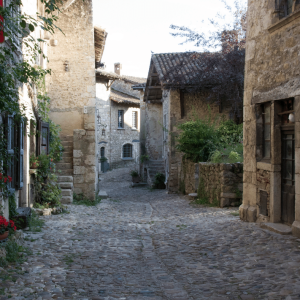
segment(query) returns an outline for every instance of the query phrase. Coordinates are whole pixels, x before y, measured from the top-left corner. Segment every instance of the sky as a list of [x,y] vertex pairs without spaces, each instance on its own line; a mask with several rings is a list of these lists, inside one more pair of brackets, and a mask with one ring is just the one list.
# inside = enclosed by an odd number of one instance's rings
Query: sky
[[[106,65],[106,70],[110,71],[114,71],[114,63],[120,62],[122,66],[121,74],[131,76],[147,78],[151,56],[151,52],[156,53],[181,52],[192,50],[199,50],[190,43],[179,45],[184,39],[170,36],[171,29],[169,28],[171,24],[181,26],[185,26],[196,31],[209,30],[209,24],[201,22],[210,18],[216,18],[218,13],[227,14],[229,19],[230,17],[221,0],[124,0],[94,0],[94,25],[104,28],[108,32],[104,53],[102,60]],[[233,7],[234,0],[227,0],[226,2]],[[243,4],[247,0],[240,0]]]

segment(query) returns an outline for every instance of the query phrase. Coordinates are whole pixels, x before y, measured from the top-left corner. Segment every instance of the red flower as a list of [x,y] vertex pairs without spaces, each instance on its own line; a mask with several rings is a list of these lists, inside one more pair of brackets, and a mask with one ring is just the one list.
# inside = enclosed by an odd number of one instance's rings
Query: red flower
[[1,172],[0,174],[0,180],[2,180],[2,178],[3,174]]
[[4,178],[4,183],[8,182],[7,181],[7,177]]
[[8,176],[9,182],[12,182],[12,177]]
[[53,162],[53,159],[51,159],[51,162]]

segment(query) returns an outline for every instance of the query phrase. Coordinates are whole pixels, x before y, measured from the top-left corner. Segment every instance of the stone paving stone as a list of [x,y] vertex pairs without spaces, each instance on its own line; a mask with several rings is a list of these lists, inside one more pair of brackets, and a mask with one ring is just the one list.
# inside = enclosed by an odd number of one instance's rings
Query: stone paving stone
[[[163,190],[150,190],[146,188],[130,188],[131,179],[128,169],[119,169],[103,174],[102,187],[110,196],[95,207],[68,205],[70,214],[66,214],[42,217],[46,222],[41,233],[27,233],[29,239],[37,239],[33,242],[27,241],[26,246],[30,248],[34,254],[21,267],[22,272],[15,270],[11,273],[13,280],[0,281],[0,291],[4,287],[4,295],[0,299],[48,299],[111,300],[115,299],[134,300],[186,300],[208,299],[212,300],[247,299],[288,300],[300,299],[300,240],[290,236],[284,236],[261,228],[255,224],[241,222],[238,217],[231,214],[235,209],[210,208],[191,204],[187,197],[167,193]],[[6,270],[0,269],[1,279]]]

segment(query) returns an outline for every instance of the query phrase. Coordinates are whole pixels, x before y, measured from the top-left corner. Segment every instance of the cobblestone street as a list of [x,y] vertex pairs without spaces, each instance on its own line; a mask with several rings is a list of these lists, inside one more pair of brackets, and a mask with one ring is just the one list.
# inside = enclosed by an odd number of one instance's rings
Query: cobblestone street
[[[26,242],[26,246],[31,248],[34,254],[22,265],[24,273],[12,274],[14,279],[0,282],[0,288],[5,288],[5,295],[11,294],[13,299],[138,299],[172,299],[300,299],[300,240],[290,236],[283,236],[260,228],[255,224],[241,222],[238,217],[232,214],[238,209],[227,209],[211,208],[191,205],[188,200],[181,196],[167,194],[165,190],[150,190],[146,188],[131,188],[127,169],[108,172],[102,179],[101,185],[111,198],[102,201],[97,207],[69,206],[70,214],[43,217],[46,223],[41,233],[26,233],[27,238],[36,240]],[[0,296],[1,300],[8,296]]]

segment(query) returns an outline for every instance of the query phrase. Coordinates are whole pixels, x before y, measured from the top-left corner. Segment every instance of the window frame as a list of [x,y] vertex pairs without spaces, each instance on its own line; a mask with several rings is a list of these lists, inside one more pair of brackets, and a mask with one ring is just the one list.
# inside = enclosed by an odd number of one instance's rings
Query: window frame
[[[271,142],[272,138],[271,133],[271,103],[269,102],[263,104],[263,114],[262,112],[263,120],[263,160],[268,161],[271,159]],[[270,126],[269,139],[266,139],[265,137],[266,129],[266,125],[268,125]],[[270,112],[269,111],[270,118],[269,122],[266,122],[265,117],[267,108],[268,108]],[[269,142],[269,150],[270,148],[269,156],[266,156],[266,141]]]
[[137,130],[138,128],[138,111],[134,110],[133,112],[132,110],[132,129]]
[[[133,159],[133,145],[129,143],[127,143],[123,145],[122,148],[122,159],[126,159],[124,160],[129,159],[127,160]],[[129,151],[128,151],[130,156],[125,156],[125,153],[128,154],[124,151],[126,151],[125,148],[127,146],[129,146]]]
[[[124,110],[118,110],[118,129],[124,129]],[[120,119],[121,116],[121,121]]]

